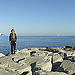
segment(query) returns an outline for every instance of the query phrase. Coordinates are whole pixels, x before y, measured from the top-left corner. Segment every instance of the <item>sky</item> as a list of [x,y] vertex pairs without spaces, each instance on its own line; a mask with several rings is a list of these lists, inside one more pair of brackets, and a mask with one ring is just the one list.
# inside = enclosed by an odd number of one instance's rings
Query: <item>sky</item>
[[58,34],[62,36],[75,36],[75,0],[0,0],[0,33],[2,33],[8,35],[9,35],[11,29],[14,28],[18,36],[57,36]]

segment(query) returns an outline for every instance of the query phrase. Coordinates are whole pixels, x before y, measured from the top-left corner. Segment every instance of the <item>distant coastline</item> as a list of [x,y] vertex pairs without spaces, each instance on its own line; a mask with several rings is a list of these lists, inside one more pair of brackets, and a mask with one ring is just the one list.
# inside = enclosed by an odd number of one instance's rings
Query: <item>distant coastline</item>
[[0,36],[6,36],[8,35],[0,34]]
[[1,36],[8,36],[6,35],[0,35]]

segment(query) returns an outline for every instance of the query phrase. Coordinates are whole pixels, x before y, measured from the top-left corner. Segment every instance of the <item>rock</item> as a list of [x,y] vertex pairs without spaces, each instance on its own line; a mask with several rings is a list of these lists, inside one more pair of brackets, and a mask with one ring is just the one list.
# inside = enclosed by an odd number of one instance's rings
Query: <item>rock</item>
[[45,53],[42,51],[37,51],[36,53],[34,50],[32,56],[45,56]]
[[25,48],[20,50],[21,51],[23,51],[24,52],[29,50]]
[[15,54],[19,53],[21,51],[17,50],[16,50]]
[[44,51],[43,52],[45,56],[52,56],[52,52]]
[[75,48],[75,46],[72,46],[72,48]]
[[14,59],[15,62],[19,61],[17,60],[22,60],[26,58],[26,57],[30,57],[30,56],[29,52],[24,53],[26,52],[19,52],[19,53],[12,55],[9,56]]
[[59,50],[55,48],[48,47],[47,46],[45,51],[54,52],[52,53],[59,52]]
[[51,58],[52,58],[50,55],[49,57],[45,57],[42,59],[36,62],[36,68],[40,68],[41,70],[50,71],[52,70]]
[[[26,75],[32,75],[32,71],[31,71]],[[24,75],[25,75],[25,74],[24,73]]]
[[73,49],[71,48],[66,48],[63,50],[67,51],[71,51]]
[[61,56],[57,53],[54,53],[53,58],[53,63],[60,62],[64,61],[63,60]]
[[18,62],[18,63],[28,65],[30,65],[32,69],[32,71],[34,71],[38,69],[47,70],[47,71],[51,71],[52,67],[51,60],[51,56],[45,57],[47,56],[43,57],[45,56],[34,56],[36,57],[31,57],[27,58],[24,60]]
[[65,52],[68,58],[69,55],[70,56],[75,56],[75,52],[68,51],[66,52]]
[[36,71],[32,74],[35,75],[68,75],[66,73],[60,72],[50,72],[39,70],[40,71]]
[[45,51],[47,49],[45,48],[37,48],[41,51]]
[[36,56],[34,57],[28,57],[25,59],[18,62],[18,63],[30,65],[33,63],[34,63],[42,59],[44,57],[42,56]]
[[[21,74],[25,72],[28,72],[28,74],[31,70],[31,66],[29,65],[21,65],[23,66],[19,66],[16,70],[19,74]],[[14,67],[14,69],[15,69],[15,68]]]
[[0,53],[0,57],[6,56],[4,54]]
[[68,60],[64,60],[60,66],[57,70],[57,71],[61,72],[65,72],[69,74],[70,75],[71,75],[75,73],[75,63]]
[[28,48],[28,50],[38,50],[38,48]]
[[63,59],[58,53],[54,53],[52,63],[53,61],[53,70],[56,71],[59,66],[63,61]]
[[39,69],[48,70],[46,71],[51,71],[52,67],[51,60],[51,56],[46,57],[48,56],[43,57],[45,56],[36,56],[34,57],[29,57],[23,60],[18,62],[18,63],[28,65],[32,66],[31,67],[33,72],[34,71]]
[[16,74],[16,72],[20,74],[24,72],[25,72],[29,71],[27,72],[31,71],[31,66],[30,65],[26,65],[15,63],[10,56],[6,56],[2,58],[0,58],[0,68],[4,69],[5,70],[12,71],[10,72],[15,72]]
[[66,51],[65,52],[64,48],[62,48],[58,50],[60,51],[59,52],[65,53]]
[[65,48],[72,48],[72,46],[65,46]]
[[32,71],[28,72],[24,72],[20,75],[32,75]]
[[71,60],[69,61],[75,62],[75,56],[70,56],[65,59],[67,60]]
[[66,53],[62,52],[59,52],[60,56],[64,59],[68,58],[67,57]]
[[16,73],[11,72],[1,69],[0,69],[0,75],[19,75]]

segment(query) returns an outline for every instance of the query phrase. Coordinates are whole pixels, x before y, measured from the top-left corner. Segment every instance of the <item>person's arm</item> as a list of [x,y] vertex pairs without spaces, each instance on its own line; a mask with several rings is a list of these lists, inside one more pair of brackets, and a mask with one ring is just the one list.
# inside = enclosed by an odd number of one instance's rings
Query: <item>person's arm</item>
[[11,35],[10,33],[9,39],[9,43],[11,43]]
[[17,35],[15,33],[15,38],[17,41]]

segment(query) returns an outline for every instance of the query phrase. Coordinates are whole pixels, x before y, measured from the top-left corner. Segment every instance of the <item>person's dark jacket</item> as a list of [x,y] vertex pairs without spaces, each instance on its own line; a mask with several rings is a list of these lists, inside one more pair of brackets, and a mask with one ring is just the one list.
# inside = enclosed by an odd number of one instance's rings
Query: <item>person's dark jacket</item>
[[9,41],[13,41],[16,42],[17,38],[16,32],[15,34],[15,38],[13,40],[13,34],[11,33],[10,32]]

